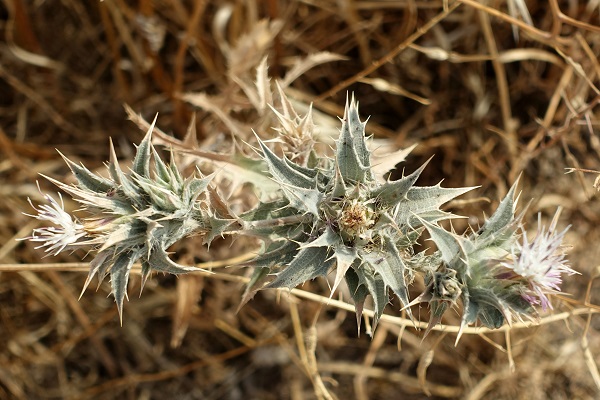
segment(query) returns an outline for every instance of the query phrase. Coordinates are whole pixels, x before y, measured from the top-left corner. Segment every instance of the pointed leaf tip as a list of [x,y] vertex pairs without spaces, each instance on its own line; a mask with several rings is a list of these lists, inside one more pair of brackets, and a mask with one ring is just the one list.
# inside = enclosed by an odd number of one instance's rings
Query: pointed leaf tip
[[276,155],[257,135],[256,137],[263,154],[263,159],[267,164],[270,173],[277,183],[284,184],[294,187],[309,189],[315,186],[311,177],[301,172],[297,168],[293,168],[286,160],[285,155],[281,158]]
[[129,252],[121,254],[116,260],[112,267],[110,272],[111,280],[112,293],[115,299],[117,306],[121,324],[122,325],[123,304],[124,300],[127,296],[127,289],[130,272],[134,262],[139,258],[140,252]]
[[63,159],[77,180],[78,183],[81,188],[89,190],[96,193],[107,192],[115,185],[111,181],[93,173],[83,165],[79,165],[67,158],[64,154],[57,150],[59,154]]
[[370,164],[370,153],[366,146],[365,127],[365,123],[361,122],[358,113],[358,107],[353,100],[346,106],[340,135],[336,143],[337,147],[336,152],[336,163],[340,171],[345,182],[355,182],[359,183],[374,179]]
[[369,195],[370,198],[376,199],[383,205],[390,207],[395,205],[406,199],[406,196],[408,192],[413,186],[431,159],[430,157],[427,161],[411,174],[395,181],[387,182],[375,188]]
[[431,238],[435,243],[439,250],[443,261],[448,265],[459,255],[462,259],[466,259],[466,253],[463,247],[463,238],[459,236],[447,231],[439,226],[428,222],[421,218],[417,217],[430,234]]
[[497,208],[490,218],[486,221],[480,231],[480,235],[481,239],[491,236],[509,226],[515,219],[516,204],[518,200],[518,195],[516,195],[516,189],[518,185],[520,177],[519,176]]
[[140,144],[137,148],[136,154],[134,158],[132,166],[132,170],[136,173],[141,176],[149,177],[150,163],[150,157],[152,148],[151,139],[152,135],[158,115],[157,113],[154,119]]
[[341,244],[334,247],[334,255],[336,262],[336,274],[335,278],[334,283],[331,289],[330,298],[331,299],[335,291],[345,276],[348,270],[358,257],[357,253],[354,248],[350,248],[344,245],[345,244]]

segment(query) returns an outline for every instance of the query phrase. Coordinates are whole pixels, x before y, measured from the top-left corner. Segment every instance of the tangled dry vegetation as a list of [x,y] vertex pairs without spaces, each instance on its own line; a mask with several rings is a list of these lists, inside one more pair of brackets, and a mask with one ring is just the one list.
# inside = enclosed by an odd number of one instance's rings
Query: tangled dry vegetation
[[[600,395],[600,333],[598,275],[600,206],[593,185],[599,162],[600,1],[495,0],[393,1],[234,1],[126,0],[41,2],[6,0],[0,4],[0,305],[0,399],[86,398],[283,399],[339,398],[592,399]],[[256,201],[243,194],[235,175],[214,152],[245,148],[243,142],[255,143],[252,130],[264,139],[278,138],[276,114],[266,106],[286,96],[301,116],[312,106],[323,152],[336,134],[347,91],[355,92],[378,147],[397,150],[417,145],[402,164],[409,173],[435,154],[418,183],[434,185],[442,179],[447,187],[482,186],[447,206],[471,218],[453,224],[458,232],[483,222],[482,208],[489,214],[521,173],[521,208],[531,199],[526,216],[533,230],[538,211],[548,221],[558,206],[563,208],[559,226],[572,225],[566,236],[571,266],[582,275],[567,277],[562,295],[551,297],[554,308],[535,325],[518,324],[495,331],[468,329],[455,347],[459,313],[450,316],[427,337],[403,316],[397,303],[388,306],[373,337],[357,333],[353,306],[348,297],[329,299],[328,281],[319,278],[291,291],[265,290],[238,310],[248,272],[245,267],[228,267],[253,257],[258,244],[248,239],[215,241],[208,252],[193,236],[171,248],[173,258],[182,264],[194,264],[216,272],[178,277],[157,275],[148,280],[142,297],[132,296],[125,306],[122,328],[107,282],[77,299],[88,270],[84,252],[42,258],[44,252],[16,239],[27,236],[37,224],[20,213],[31,211],[26,198],[40,199],[36,179],[45,192],[56,190],[39,173],[69,182],[69,170],[56,150],[101,171],[111,137],[122,160],[130,159],[148,121],[158,114],[155,143],[174,150],[175,161],[184,169],[200,163],[221,171],[220,189],[235,209]],[[303,138],[287,134],[288,145],[301,149]],[[129,286],[133,294],[142,280],[136,274]],[[412,310],[425,322],[427,307]]]

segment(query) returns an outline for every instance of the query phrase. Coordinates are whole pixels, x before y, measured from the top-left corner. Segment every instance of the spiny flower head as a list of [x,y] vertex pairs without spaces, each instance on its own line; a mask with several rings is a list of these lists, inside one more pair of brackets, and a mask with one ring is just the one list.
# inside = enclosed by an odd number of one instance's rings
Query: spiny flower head
[[[515,218],[514,214],[516,205],[515,193],[516,187],[515,183],[494,213],[478,231],[464,237],[445,230],[438,226],[424,221],[425,225],[437,247],[441,265],[430,274],[428,281],[432,282],[414,302],[429,302],[432,307],[431,318],[427,332],[440,321],[447,310],[461,301],[463,310],[460,330],[457,338],[457,343],[465,327],[478,321],[486,327],[495,328],[522,316],[532,316],[535,312],[533,308],[521,295],[521,288],[513,282],[501,277],[498,272],[499,260],[505,259],[518,238],[517,232],[519,225],[520,217]],[[438,287],[437,282],[451,283],[456,289],[453,296],[436,299],[433,292]]]
[[[90,264],[90,271],[82,292],[86,289],[94,276],[98,275],[101,281],[110,274],[112,290],[121,317],[123,301],[126,296],[130,271],[134,263],[139,260],[142,264],[142,288],[152,270],[176,274],[188,272],[198,269],[177,264],[168,257],[166,250],[175,242],[193,233],[202,233],[207,243],[220,234],[233,221],[221,218],[214,212],[207,211],[201,204],[199,197],[207,188],[212,176],[199,178],[194,176],[184,179],[174,164],[168,165],[163,162],[150,142],[154,122],[138,147],[130,172],[124,172],[121,168],[111,141],[111,158],[108,164],[109,178],[97,175],[63,156],[77,180],[77,185],[68,185],[51,178],[47,178],[75,198],[89,215],[75,223],[51,197],[51,205],[39,208],[42,212],[35,218],[48,220],[61,228],[41,228],[35,231],[32,240],[39,241],[46,240],[46,244],[54,255],[74,244],[74,240],[86,236],[86,240],[78,244],[95,246],[96,255]],[[151,171],[151,159],[155,167]]]
[[[522,215],[515,217],[516,198],[515,191],[517,183],[515,183],[492,216],[478,231],[466,236],[457,235],[428,222],[424,223],[439,250],[442,265],[434,272],[430,273],[429,284],[426,289],[413,303],[429,302],[432,307],[432,315],[428,331],[441,320],[444,313],[460,299],[463,310],[461,326],[457,340],[458,341],[465,327],[478,321],[486,327],[497,328],[506,323],[510,324],[513,320],[534,319],[538,316],[534,306],[541,303],[543,310],[550,306],[546,294],[559,289],[562,273],[575,273],[567,264],[563,254],[558,249],[566,231],[555,233],[556,217],[547,232],[540,224],[537,237],[529,244],[526,235],[520,235]],[[461,295],[445,297],[435,296],[440,284],[449,282],[458,289],[453,292]]]
[[[422,221],[436,222],[453,216],[439,209],[442,204],[472,189],[413,186],[426,165],[396,181],[380,181],[373,169],[365,131],[366,122],[360,121],[357,104],[352,98],[346,105],[340,135],[336,143],[334,159],[324,158],[313,168],[298,164],[284,156],[278,156],[257,137],[263,160],[273,180],[279,185],[284,201],[259,204],[260,214],[254,211],[240,216],[250,224],[258,222],[257,216],[290,221],[289,225],[277,228],[279,233],[287,232],[287,237],[278,236],[280,240],[269,245],[266,252],[253,261],[257,269],[252,284],[258,287],[261,280],[271,280],[267,287],[293,287],[313,278],[327,275],[332,268],[335,272],[332,293],[344,279],[355,301],[358,319],[362,314],[362,308],[367,295],[372,295],[375,305],[374,327],[389,300],[388,289],[392,290],[405,307],[409,303],[407,286],[414,274],[411,268],[412,247],[422,232]],[[303,215],[302,220],[290,218],[294,215]],[[273,239],[270,231],[265,239]]]

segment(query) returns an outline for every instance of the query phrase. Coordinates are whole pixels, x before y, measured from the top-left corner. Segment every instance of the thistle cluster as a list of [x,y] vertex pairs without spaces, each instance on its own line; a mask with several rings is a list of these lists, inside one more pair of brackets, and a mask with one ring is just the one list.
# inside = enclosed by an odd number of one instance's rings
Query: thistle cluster
[[[81,203],[90,216],[72,220],[53,199],[50,206],[39,207],[37,218],[47,220],[60,227],[37,229],[31,238],[53,254],[80,246],[94,246],[96,251],[84,289],[95,275],[111,277],[112,290],[121,314],[130,271],[136,260],[141,262],[144,282],[153,270],[178,274],[192,271],[196,268],[178,265],[167,257],[167,247],[190,234],[202,235],[208,245],[215,237],[234,233],[259,237],[264,243],[263,252],[249,263],[254,271],[242,303],[259,290],[271,288],[291,288],[318,277],[333,274],[332,294],[344,281],[354,301],[359,325],[365,300],[372,296],[375,311],[374,328],[393,294],[412,319],[411,306],[427,302],[432,310],[428,331],[440,321],[447,310],[462,306],[461,328],[476,323],[495,328],[518,319],[537,317],[535,306],[551,307],[547,295],[560,290],[561,274],[573,274],[559,248],[565,232],[556,233],[556,219],[547,231],[540,224],[538,235],[530,243],[524,233],[521,216],[515,217],[515,185],[480,230],[461,235],[446,230],[438,223],[457,216],[440,209],[443,204],[473,189],[415,185],[427,162],[411,174],[394,181],[384,180],[376,170],[365,131],[366,122],[360,121],[357,104],[352,98],[346,105],[340,134],[332,158],[317,155],[310,147],[302,146],[302,154],[279,155],[257,136],[260,171],[275,183],[275,189],[250,210],[235,216],[210,186],[212,176],[183,178],[175,164],[166,165],[159,157],[151,142],[152,125],[139,147],[130,172],[121,171],[111,144],[111,159],[108,165],[109,179],[99,176],[65,158],[77,180],[75,187],[50,179]],[[415,252],[415,247],[425,230],[436,245],[436,251]],[[416,275],[424,276],[426,289],[411,302],[410,287]],[[310,115],[301,120],[297,114],[284,110],[282,121],[293,115],[298,122],[294,127],[312,126]],[[279,131],[283,136],[290,130],[283,126]]]

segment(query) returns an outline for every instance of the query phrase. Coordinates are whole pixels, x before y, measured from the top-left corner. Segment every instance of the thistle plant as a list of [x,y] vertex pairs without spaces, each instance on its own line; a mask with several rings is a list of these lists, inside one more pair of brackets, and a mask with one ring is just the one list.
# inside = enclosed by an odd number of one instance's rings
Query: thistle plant
[[[397,180],[385,180],[375,171],[364,122],[359,119],[358,105],[353,98],[346,105],[339,137],[332,157],[316,154],[312,146],[300,146],[302,154],[294,153],[279,155],[264,141],[256,136],[259,172],[274,182],[272,193],[262,197],[254,208],[235,215],[211,184],[212,174],[206,177],[198,171],[185,179],[174,163],[164,163],[151,143],[153,124],[138,148],[130,172],[120,169],[112,144],[107,179],[65,158],[78,183],[73,186],[48,178],[83,205],[87,216],[80,218],[70,216],[48,195],[49,205],[38,206],[36,218],[49,221],[56,226],[36,229],[30,239],[41,244],[51,254],[84,246],[93,246],[95,253],[84,290],[96,274],[102,279],[109,275],[120,316],[132,266],[138,260],[142,265],[143,284],[153,270],[178,274],[197,270],[174,262],[166,255],[169,246],[189,235],[201,235],[206,245],[217,237],[231,234],[255,236],[265,243],[261,253],[247,265],[255,269],[241,304],[249,300],[256,291],[273,288],[291,288],[318,277],[333,275],[332,295],[344,281],[353,299],[359,324],[367,295],[374,299],[374,328],[393,294],[412,319],[411,306],[422,302],[430,305],[431,317],[427,332],[440,322],[448,309],[462,307],[461,332],[466,326],[477,323],[494,328],[515,320],[536,318],[538,304],[544,309],[551,308],[547,295],[560,290],[561,275],[575,273],[567,264],[559,246],[567,230],[556,233],[556,217],[548,230],[539,225],[538,234],[531,242],[527,239],[520,216],[516,216],[516,183],[495,212],[479,230],[460,235],[442,228],[439,222],[458,217],[441,209],[445,203],[473,189],[415,185],[427,163]],[[290,112],[278,113],[279,120],[284,122],[294,115],[295,129],[283,126],[277,129],[282,135],[313,124],[309,114],[303,118]],[[410,285],[418,274],[426,281],[426,289],[411,301]],[[425,230],[435,245],[434,249],[415,252]],[[305,137],[301,143],[313,143]]]

